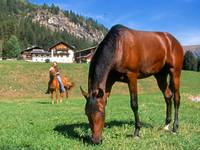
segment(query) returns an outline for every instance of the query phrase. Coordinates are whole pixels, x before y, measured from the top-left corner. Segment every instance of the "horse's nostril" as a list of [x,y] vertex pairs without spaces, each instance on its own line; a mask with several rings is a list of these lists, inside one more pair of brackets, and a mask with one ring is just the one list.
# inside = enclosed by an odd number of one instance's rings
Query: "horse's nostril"
[[102,144],[102,139],[100,138],[92,138],[92,143],[96,145]]

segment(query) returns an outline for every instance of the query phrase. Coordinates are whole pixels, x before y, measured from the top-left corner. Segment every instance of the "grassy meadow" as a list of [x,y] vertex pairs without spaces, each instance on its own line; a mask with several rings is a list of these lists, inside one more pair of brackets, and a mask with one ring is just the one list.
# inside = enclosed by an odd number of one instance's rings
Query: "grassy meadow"
[[70,149],[74,150],[85,149],[137,149],[146,149],[159,150],[164,149],[168,150],[182,149],[195,150],[200,149],[200,103],[191,101],[191,96],[200,96],[200,72],[183,71],[181,81],[181,90],[180,123],[179,132],[175,135],[162,129],[165,121],[165,103],[163,97],[156,84],[154,78],[150,78],[139,80],[139,112],[142,124],[140,139],[133,139],[132,136],[133,131],[134,117],[129,104],[129,95],[127,85],[122,83],[118,83],[114,85],[113,90],[106,108],[106,125],[103,132],[103,144],[95,146],[89,143],[90,130],[88,124],[84,111],[85,101],[81,95],[79,88],[81,84],[87,91],[87,80],[88,64],[59,64],[62,70],[62,74],[67,76],[75,83],[75,87],[69,92],[69,98],[62,103],[52,105],[49,95],[44,94],[47,87],[48,77],[48,71],[50,64],[46,63],[34,63],[19,61],[0,61],[0,149]]

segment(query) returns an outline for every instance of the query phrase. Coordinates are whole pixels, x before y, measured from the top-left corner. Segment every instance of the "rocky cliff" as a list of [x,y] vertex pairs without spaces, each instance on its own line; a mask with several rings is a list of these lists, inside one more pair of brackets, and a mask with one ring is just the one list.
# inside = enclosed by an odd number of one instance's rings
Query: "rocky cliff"
[[53,31],[59,31],[66,32],[73,35],[78,38],[83,38],[90,41],[98,42],[102,40],[104,36],[105,32],[105,31],[100,30],[93,28],[86,27],[86,20],[84,23],[84,20],[81,24],[79,23],[72,22],[71,19],[66,16],[62,10],[61,10],[56,14],[51,13],[49,10],[42,9],[38,9],[38,10],[31,14],[31,15],[33,18],[33,22],[38,22],[39,24],[44,26],[52,30]]

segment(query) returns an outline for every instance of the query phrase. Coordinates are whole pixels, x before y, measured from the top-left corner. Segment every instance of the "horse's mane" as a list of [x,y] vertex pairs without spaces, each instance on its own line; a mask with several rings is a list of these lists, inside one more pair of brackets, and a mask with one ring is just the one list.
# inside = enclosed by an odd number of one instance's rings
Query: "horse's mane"
[[128,28],[121,25],[116,25],[112,27],[103,40],[99,45],[91,61],[91,62],[89,70],[88,89],[91,90],[92,90],[96,89],[98,85],[109,72],[111,67],[112,66],[115,54],[116,47],[118,40],[119,34],[120,36],[120,31],[121,31]]

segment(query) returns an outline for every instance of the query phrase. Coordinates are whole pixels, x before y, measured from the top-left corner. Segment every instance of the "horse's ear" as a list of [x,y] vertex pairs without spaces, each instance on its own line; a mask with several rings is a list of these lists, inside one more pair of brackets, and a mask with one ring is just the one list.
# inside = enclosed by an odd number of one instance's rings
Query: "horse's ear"
[[103,97],[104,96],[104,92],[100,87],[98,90],[97,97]]
[[81,86],[80,85],[80,89],[82,93],[82,95],[85,97],[86,101],[89,97],[89,94],[83,90]]

